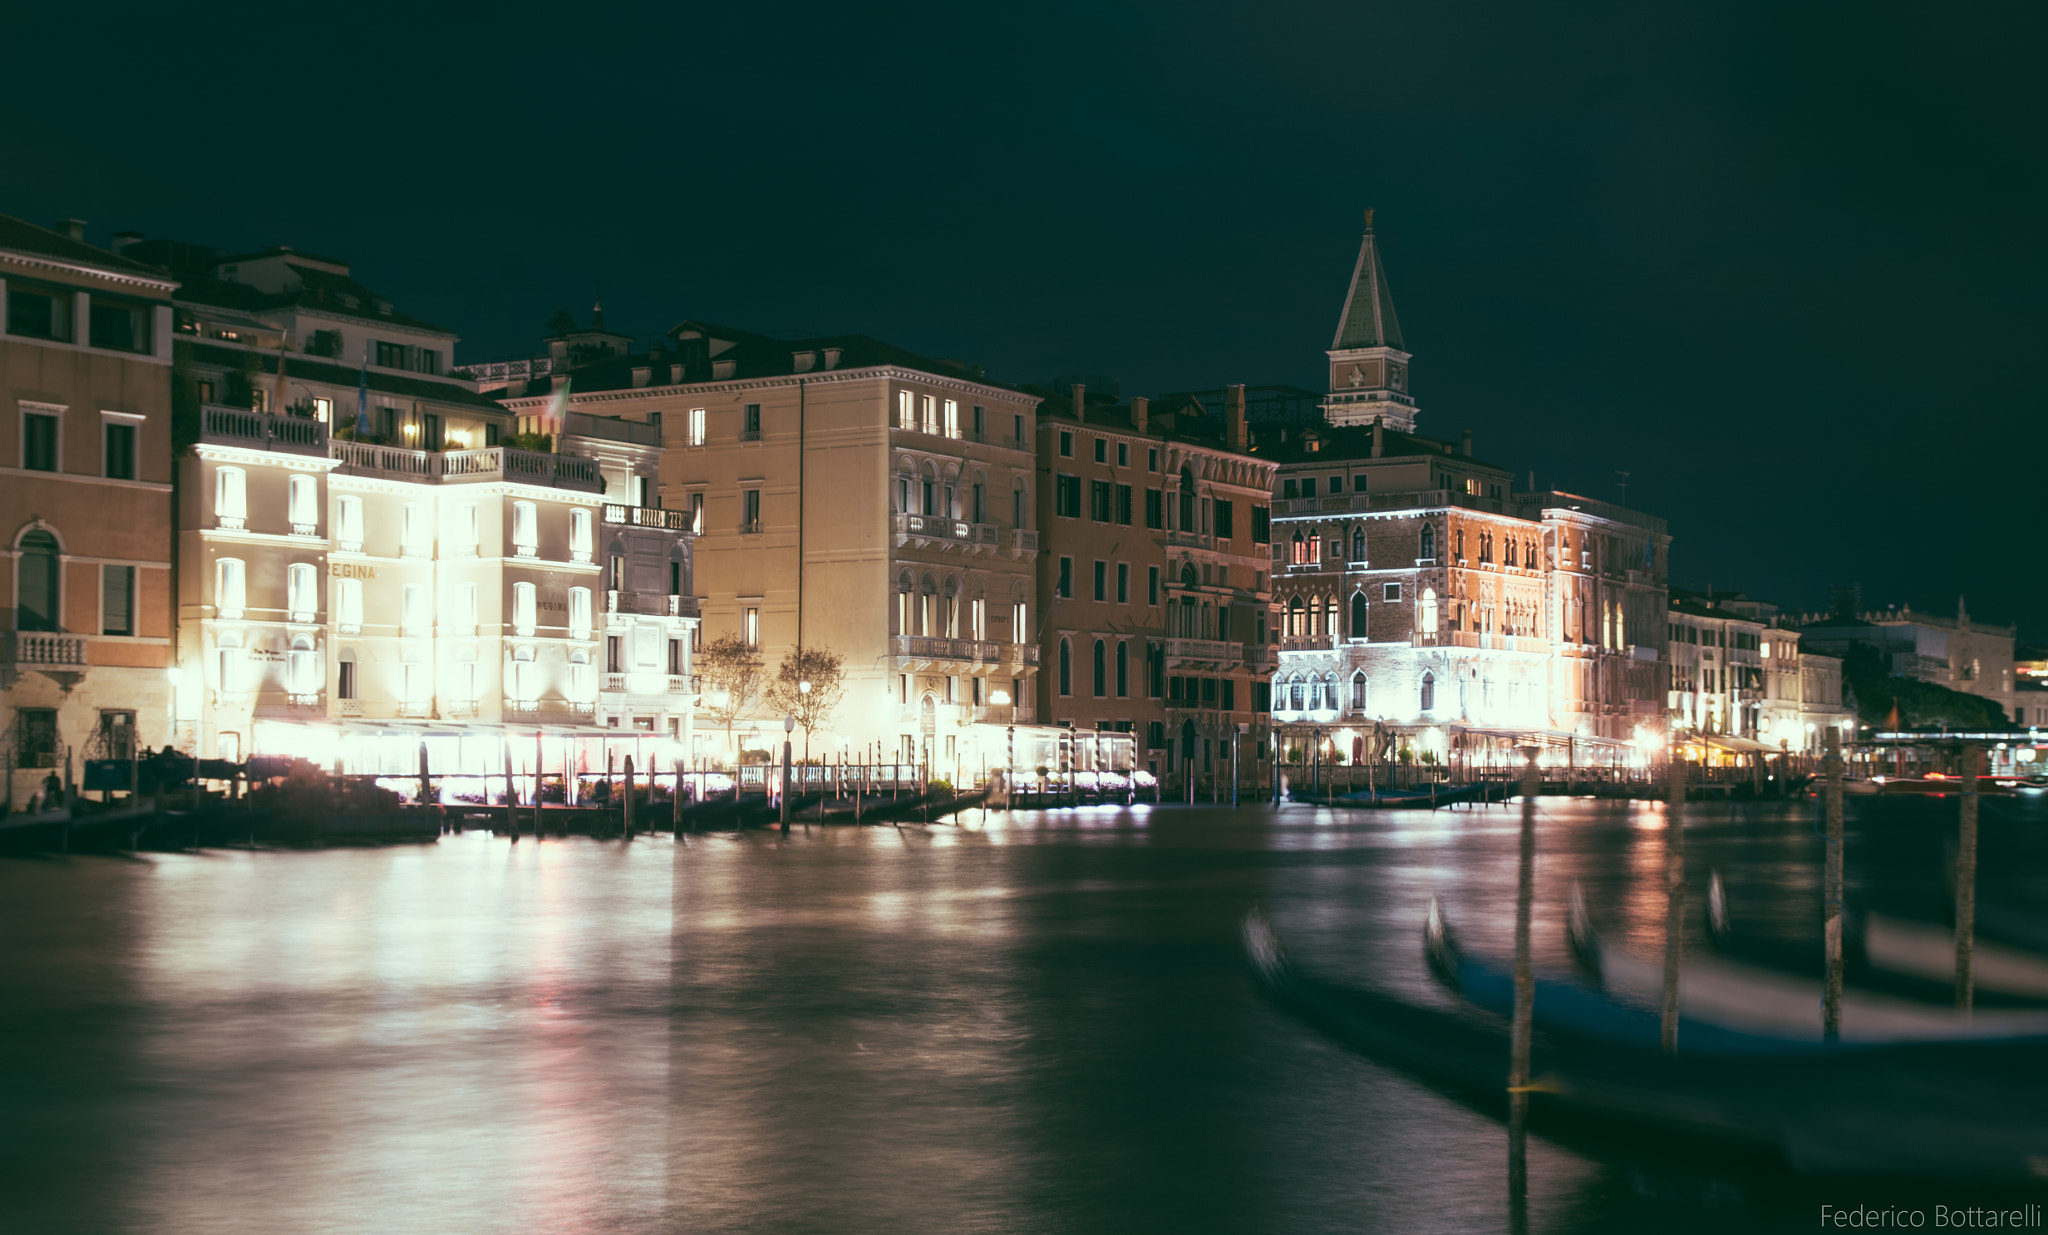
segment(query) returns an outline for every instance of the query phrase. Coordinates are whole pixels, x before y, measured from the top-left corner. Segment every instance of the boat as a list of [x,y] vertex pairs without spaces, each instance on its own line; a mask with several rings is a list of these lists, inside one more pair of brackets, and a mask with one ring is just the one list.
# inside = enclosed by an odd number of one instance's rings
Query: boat
[[1485,786],[1478,782],[1461,785],[1433,784],[1419,788],[1374,788],[1351,790],[1340,793],[1291,789],[1289,795],[1292,801],[1330,807],[1394,809],[1415,808],[1431,809],[1452,803],[1473,800],[1481,796]]
[[[1678,1003],[1682,1021],[1744,1034],[1807,1043],[1825,1042],[1822,979],[1710,956],[1686,957],[1678,979]],[[1989,1010],[1969,1013],[1846,985],[1841,997],[1838,1043],[1850,1047],[1914,1043],[1953,1044],[2035,1039],[2048,1048],[2048,1010]],[[1596,975],[1602,990],[1619,1002],[1645,1008],[1661,1008],[1665,981],[1663,959],[1650,960],[1604,944],[1591,926],[1576,886],[1566,926],[1573,953]]]
[[[1536,1033],[1531,1045],[1530,1113],[1539,1130],[1576,1121],[1619,1131],[1647,1132],[1773,1153],[1799,1171],[1968,1175],[2036,1183],[2048,1152],[2048,1073],[2040,1046],[1991,1042],[1962,1052],[1946,1047],[1903,1045],[1862,1050],[1778,1055],[1669,1054],[1626,1044],[1548,1031]],[[1242,923],[1242,944],[1257,981],[1273,1000],[1354,1048],[1496,1111],[1506,1105],[1511,1033],[1501,1018],[1472,1010],[1426,1006],[1399,996],[1327,980],[1295,964],[1262,913],[1252,910]]]

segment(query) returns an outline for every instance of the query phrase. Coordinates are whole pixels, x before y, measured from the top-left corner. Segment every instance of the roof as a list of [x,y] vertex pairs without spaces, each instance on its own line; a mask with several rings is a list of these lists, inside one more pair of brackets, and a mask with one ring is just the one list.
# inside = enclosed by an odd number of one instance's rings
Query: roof
[[1084,395],[1085,421],[1074,415],[1071,391],[1059,392],[1043,385],[1027,384],[1021,389],[1040,398],[1038,416],[1040,423],[1074,424],[1142,437],[1236,453],[1228,440],[1226,419],[1222,405],[1210,406],[1194,396],[1185,394],[1163,396],[1149,401],[1145,429],[1136,429],[1130,402],[1120,402],[1106,396],[1098,398]]
[[[455,383],[369,370],[366,378],[371,391],[394,396],[468,406],[482,411],[512,414],[496,400]],[[347,387],[357,386],[365,371],[358,367],[292,353],[286,355],[286,377]],[[262,375],[275,375],[275,352],[248,350],[195,342],[189,345],[194,362],[232,369],[240,368],[250,356],[256,357]]]
[[131,244],[128,250],[156,257],[177,269],[180,285],[173,299],[181,304],[232,309],[247,313],[300,309],[452,336],[453,330],[395,310],[386,314],[377,308],[389,301],[350,276],[317,266],[286,260],[286,264],[301,281],[298,289],[273,295],[251,285],[217,277],[215,271],[223,264],[252,257],[282,256],[346,267],[347,263],[279,247],[239,259],[223,255],[219,249],[159,237]]
[[[733,344],[713,356],[696,340],[680,340],[675,351],[616,353],[593,358],[568,370],[573,390],[580,393],[633,389],[635,369],[654,369],[647,389],[720,381],[734,381],[799,375],[796,354],[837,349],[841,356],[833,371],[891,365],[1004,389],[1018,389],[989,379],[980,366],[952,360],[930,358],[864,335],[842,335],[778,340],[764,335],[690,321],[671,329],[671,337],[692,331]],[[552,393],[554,372],[503,393],[505,398],[532,397]],[[803,375],[826,373],[823,356],[817,356]],[[684,367],[681,383],[668,380],[673,365]],[[713,367],[730,363],[730,372],[720,375]]]
[[[1367,425],[1334,426],[1325,424],[1308,427],[1260,427],[1254,436],[1253,452],[1278,464],[1314,463],[1319,464],[1372,459],[1373,426]],[[1382,460],[1423,456],[1453,460],[1456,464],[1510,474],[1507,468],[1462,455],[1456,444],[1382,427]],[[1306,445],[1312,439],[1321,444],[1312,452]]]
[[1372,212],[1367,210],[1364,235],[1332,350],[1342,350],[1383,346],[1405,351],[1390,292],[1372,228]]
[[117,273],[155,279],[168,283],[173,282],[173,275],[168,269],[133,259],[12,216],[0,215],[0,249],[49,258]]

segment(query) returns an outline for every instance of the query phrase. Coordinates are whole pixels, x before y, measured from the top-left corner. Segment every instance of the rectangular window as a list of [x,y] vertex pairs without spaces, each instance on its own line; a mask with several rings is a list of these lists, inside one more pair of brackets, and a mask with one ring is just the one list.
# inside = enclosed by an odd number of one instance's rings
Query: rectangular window
[[1282,491],[1281,496],[1283,500],[1290,500],[1299,497],[1299,482],[1292,478],[1282,480]]
[[99,296],[91,296],[89,303],[89,342],[92,347],[131,352],[147,352],[151,350],[149,325],[154,311],[147,306],[117,301],[103,301]]
[[438,375],[440,366],[440,353],[433,349],[421,349],[418,354],[418,361],[417,370],[422,373]]
[[1226,711],[1234,711],[1236,707],[1235,698],[1235,679],[1224,679],[1221,684],[1221,708]]
[[1116,488],[1115,522],[1128,527],[1133,521],[1133,490],[1131,485],[1119,484]]
[[[401,631],[408,636],[423,636],[429,633],[429,622],[426,585],[421,584],[403,584],[401,590]],[[527,624],[532,625],[529,617]]]
[[1090,509],[1091,519],[1096,522],[1108,523],[1114,520],[1113,489],[1109,482],[1100,480],[1090,480]]
[[1129,563],[1119,563],[1117,569],[1116,601],[1120,604],[1127,604],[1129,600]]
[[22,466],[29,470],[53,472],[58,470],[58,450],[60,419],[57,415],[25,411],[22,416],[23,429]]
[[1055,475],[1056,514],[1061,517],[1080,518],[1081,495],[1081,482],[1079,477],[1060,474]]
[[135,454],[136,426],[131,423],[108,421],[103,423],[104,447],[103,452],[104,476],[117,479],[135,479]]
[[1073,450],[1074,436],[1072,432],[1063,430],[1058,435],[1059,456],[1064,457],[1073,457]]
[[1129,467],[1129,444],[1120,442],[1117,446],[1117,467]]
[[944,401],[944,416],[943,427],[945,436],[958,439],[961,435],[959,417],[959,405],[957,401],[949,399]]
[[1072,594],[1072,577],[1073,558],[1066,556],[1061,556],[1058,561],[1058,572],[1055,595],[1061,598],[1070,598]]
[[1103,463],[1107,461],[1107,443],[1105,439],[1098,437],[1093,440],[1094,462]]
[[761,640],[760,613],[758,607],[749,607],[744,610],[742,632],[746,645],[751,648],[759,648]]
[[72,339],[72,309],[75,296],[68,292],[10,285],[7,292],[7,329],[10,334],[67,342]]
[[1317,497],[1316,480],[1312,477],[1303,477],[1300,481],[1300,496],[1305,499]]
[[1093,597],[1096,602],[1104,602],[1107,598],[1107,563],[1101,560],[1096,560],[1093,564]]
[[1157,489],[1147,489],[1145,504],[1145,526],[1149,529],[1159,530],[1164,528],[1164,510],[1165,506],[1163,492]]
[[452,633],[463,635],[473,634],[479,622],[479,591],[477,583],[467,582],[456,585]]
[[130,636],[135,635],[135,589],[136,569],[129,566],[102,566],[102,634]]
[[971,425],[974,438],[978,441],[986,441],[986,410],[984,406],[977,405],[972,408],[972,420]]
[[244,612],[246,600],[246,577],[243,560],[222,557],[216,561],[216,611],[221,618],[239,619]]
[[1013,415],[1014,442],[1021,447],[1025,440],[1024,418],[1021,414]]
[[757,489],[747,489],[742,491],[742,532],[757,533],[761,531],[761,491]]
[[623,673],[622,637],[617,635],[608,635],[605,640],[606,673]]
[[342,699],[357,699],[357,683],[356,679],[357,663],[351,660],[345,660],[338,663],[337,696]]
[[1383,595],[1383,600],[1390,603],[1395,603],[1400,601],[1402,597],[1402,585],[1396,581],[1384,584]]
[[1213,504],[1213,517],[1214,535],[1219,539],[1234,539],[1234,506],[1233,501],[1218,499]]
[[691,533],[700,535],[703,533],[704,522],[705,494],[701,492],[694,492],[687,495],[687,509],[689,513]]
[[1332,495],[1341,494],[1343,490],[1344,479],[1342,475],[1334,475],[1329,477],[1329,483],[1328,490]]
[[706,444],[706,408],[693,408],[689,410],[686,425],[685,444],[689,446],[702,446]]
[[514,604],[514,625],[516,634],[528,636],[533,634],[537,624],[537,601],[536,586],[528,581],[513,584]]
[[375,347],[375,364],[382,368],[404,369],[408,367],[406,363],[406,346],[402,344],[382,341],[377,341]]
[[1155,606],[1159,605],[1160,577],[1160,571],[1158,566],[1149,566],[1148,571],[1148,605]]
[[896,427],[905,430],[914,429],[914,395],[908,391],[899,391],[897,397],[897,414]]
[[743,405],[741,433],[741,441],[760,441],[762,436],[762,426],[761,405],[756,402]]
[[337,581],[335,601],[335,616],[340,629],[344,632],[356,632],[361,630],[363,616],[362,593],[362,581],[358,579],[342,579]]
[[1257,544],[1270,543],[1270,510],[1264,506],[1252,506],[1251,511],[1251,540]]

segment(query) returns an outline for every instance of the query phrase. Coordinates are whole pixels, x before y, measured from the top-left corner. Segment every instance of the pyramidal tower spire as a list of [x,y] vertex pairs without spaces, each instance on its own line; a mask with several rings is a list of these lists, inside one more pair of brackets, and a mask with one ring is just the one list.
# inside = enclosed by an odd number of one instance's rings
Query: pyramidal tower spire
[[1366,209],[1363,238],[1329,355],[1330,363],[1329,393],[1322,408],[1331,424],[1368,424],[1377,420],[1394,429],[1413,432],[1417,411],[1409,386],[1409,362],[1374,233],[1372,209]]

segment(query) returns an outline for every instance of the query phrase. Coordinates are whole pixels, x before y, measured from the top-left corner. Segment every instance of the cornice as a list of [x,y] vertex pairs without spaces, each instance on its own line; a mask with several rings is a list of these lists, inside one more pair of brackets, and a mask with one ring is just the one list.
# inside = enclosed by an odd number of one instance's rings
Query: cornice
[[31,267],[58,271],[102,279],[119,284],[156,289],[168,296],[180,284],[174,279],[164,279],[112,271],[89,265],[11,250],[0,250],[0,260]]
[[332,457],[258,450],[207,443],[196,443],[191,448],[195,456],[209,461],[280,466],[289,470],[310,471],[329,471],[340,465],[341,461]]
[[[1004,400],[1034,409],[1043,401],[1042,397],[894,365],[884,365],[850,369],[819,370],[801,374],[777,375],[758,378],[640,387],[583,394],[570,393],[568,407],[642,400],[651,397],[688,397],[793,386],[896,379],[945,390],[986,395],[991,401]],[[553,395],[541,395],[499,400],[506,408],[521,409],[545,406]]]

